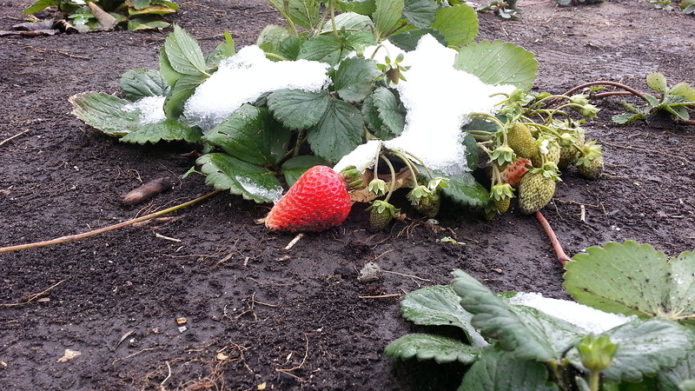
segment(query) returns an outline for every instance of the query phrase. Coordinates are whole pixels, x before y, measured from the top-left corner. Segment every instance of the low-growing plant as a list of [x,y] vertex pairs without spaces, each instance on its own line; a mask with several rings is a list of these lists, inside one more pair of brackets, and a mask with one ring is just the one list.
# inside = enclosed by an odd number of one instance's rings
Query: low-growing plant
[[161,19],[162,15],[174,13],[180,8],[176,2],[169,0],[37,0],[23,11],[27,14],[34,14],[50,7],[57,7],[66,17],[78,31],[98,30],[104,28],[100,22],[98,12],[103,11],[115,18],[114,23],[126,25],[128,30],[139,30],[156,29],[168,27],[169,23]]
[[665,76],[659,72],[649,73],[646,79],[648,86],[657,93],[657,96],[647,93],[643,93],[640,97],[645,101],[646,105],[638,106],[623,102],[624,107],[631,113],[620,114],[613,117],[613,121],[622,124],[629,123],[638,120],[643,120],[647,121],[654,116],[660,114],[667,113],[676,120],[689,121],[690,117],[689,109],[695,108],[695,89],[686,82],[681,82],[673,86],[669,87]]
[[521,10],[516,6],[517,0],[508,0],[506,1],[492,1],[488,4],[479,6],[476,9],[477,12],[491,12],[503,19],[518,19],[520,16]]
[[[456,362],[470,366],[461,381],[460,391],[512,390],[516,391],[561,390],[690,390],[695,376],[695,307],[691,299],[695,291],[695,252],[685,252],[672,259],[650,246],[628,241],[622,243],[608,243],[601,247],[591,247],[566,264],[565,289],[580,303],[594,308],[578,308],[575,304],[548,298],[535,302],[514,300],[518,294],[511,292],[496,294],[469,275],[459,270],[455,271],[451,285],[430,286],[408,293],[401,303],[401,312],[406,319],[420,326],[453,326],[461,329],[466,336],[464,341],[434,333],[420,333],[405,335],[386,346],[386,354],[401,359],[434,360],[439,363]],[[624,318],[616,317],[601,311],[636,316]]]

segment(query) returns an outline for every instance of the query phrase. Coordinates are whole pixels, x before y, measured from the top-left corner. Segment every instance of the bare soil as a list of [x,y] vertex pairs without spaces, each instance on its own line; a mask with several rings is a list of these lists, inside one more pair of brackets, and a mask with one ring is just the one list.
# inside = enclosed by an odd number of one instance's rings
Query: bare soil
[[[396,223],[388,233],[368,233],[364,209],[357,205],[346,223],[334,230],[305,236],[291,251],[282,251],[293,235],[269,233],[253,222],[269,209],[228,194],[222,194],[161,220],[69,244],[0,255],[0,389],[5,390],[223,390],[267,389],[344,390],[454,390],[460,378],[460,368],[394,362],[382,353],[388,342],[416,328],[399,318],[398,298],[360,298],[411,291],[427,284],[448,283],[450,271],[460,267],[498,290],[536,291],[562,298],[562,270],[535,218],[512,212],[489,223],[446,204],[439,219],[444,230],[437,233],[420,220]],[[123,207],[120,196],[145,181],[164,175],[180,175],[195,164],[188,147],[177,145],[135,147],[98,135],[69,114],[68,96],[85,91],[116,92],[119,74],[134,67],[155,68],[165,33],[116,32],[0,39],[0,140],[25,132],[0,146],[0,246],[42,240],[105,226],[208,193],[201,177],[193,175],[142,207]],[[649,243],[671,255],[695,248],[695,133],[692,128],[641,123],[616,127],[609,118],[621,109],[616,98],[604,103],[600,118],[587,125],[589,135],[604,145],[606,176],[591,182],[570,173],[564,175],[555,199],[544,211],[570,255],[602,242],[631,239]],[[649,71],[662,71],[673,81],[695,81],[695,17],[653,9],[646,0],[613,0],[598,6],[558,8],[551,2],[525,6],[521,21],[503,21],[491,15],[481,15],[481,39],[502,39],[519,44],[536,53],[540,64],[538,89],[559,93],[577,84],[600,79],[620,81],[645,89],[643,78]],[[227,28],[241,46],[252,43],[264,24],[282,22],[262,0],[185,0],[174,19],[212,50]],[[0,30],[18,22],[28,0],[0,0]],[[381,281],[364,284],[356,280],[357,270],[374,259],[388,272]],[[81,356],[64,363],[57,362],[66,349],[81,351]],[[59,282],[40,300],[19,304]],[[443,236],[452,236],[466,245],[438,243]],[[181,332],[175,318],[186,317],[186,330]],[[582,206],[587,220],[579,221]]]

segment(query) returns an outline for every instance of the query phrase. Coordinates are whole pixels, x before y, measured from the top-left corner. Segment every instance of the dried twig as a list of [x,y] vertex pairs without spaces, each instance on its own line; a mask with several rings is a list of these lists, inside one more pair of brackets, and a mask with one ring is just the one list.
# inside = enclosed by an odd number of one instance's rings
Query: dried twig
[[305,353],[303,358],[299,365],[289,368],[275,368],[276,372],[277,372],[292,376],[300,381],[304,381],[303,379],[295,375],[291,372],[302,368],[305,364],[307,357],[308,357],[309,343],[307,333],[304,334],[305,340]]
[[16,138],[17,138],[26,133],[30,131],[30,129],[26,129],[12,136],[1,141],[0,142],[0,146],[1,146]]
[[425,282],[435,282],[432,280],[428,279],[420,277],[419,277],[415,275],[406,274],[392,271],[384,270],[382,268],[382,272],[385,273],[392,274],[400,276],[414,279],[419,280]]
[[304,237],[304,233],[300,233],[294,237],[283,250],[288,251],[292,249],[294,245],[295,245]]
[[66,280],[62,280],[40,292],[29,295],[28,299],[22,302],[12,303],[0,303],[0,307],[9,307],[20,306],[32,303],[34,301],[48,294],[52,290],[64,282]]
[[358,296],[358,298],[363,299],[373,299],[392,298],[399,297],[402,295],[398,293],[392,293],[394,294],[375,295],[371,296],[373,295]]

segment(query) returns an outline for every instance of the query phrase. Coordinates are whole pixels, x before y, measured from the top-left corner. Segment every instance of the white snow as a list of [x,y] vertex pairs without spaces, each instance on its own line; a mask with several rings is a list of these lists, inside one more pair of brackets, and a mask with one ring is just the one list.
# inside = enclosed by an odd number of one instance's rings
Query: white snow
[[510,303],[516,305],[521,305],[534,308],[551,316],[564,320],[577,326],[588,332],[599,334],[637,318],[634,316],[628,316],[617,314],[609,313],[571,301],[549,298],[544,297],[541,293],[527,293],[521,292],[509,299]]
[[366,143],[359,146],[351,152],[343,157],[334,167],[334,171],[339,172],[349,166],[355,166],[360,172],[364,172],[368,168],[373,165],[376,157],[380,150],[383,143],[381,140],[371,140]]
[[455,69],[453,65],[457,52],[442,45],[431,35],[424,35],[419,42],[415,51],[405,52],[388,42],[383,42],[381,47],[376,46],[365,49],[365,58],[373,57],[377,62],[384,63],[384,57],[388,56],[393,60],[401,53],[405,56],[401,64],[412,67],[404,73],[407,81],[401,81],[395,86],[407,111],[405,128],[401,136],[385,142],[385,146],[392,149],[408,152],[423,160],[431,168],[451,175],[468,170],[465,164],[465,147],[460,143],[464,134],[460,128],[471,121],[469,114],[477,112],[484,113],[494,113],[496,104],[505,98],[491,95],[499,93],[511,93],[516,87],[509,85],[494,86],[484,83],[474,75]]
[[262,187],[255,183],[251,181],[246,177],[242,176],[235,176],[234,179],[249,193],[269,199],[275,204],[282,196],[283,192],[283,187],[273,187],[269,188],[265,187]]
[[330,80],[326,72],[330,65],[320,62],[303,60],[274,62],[267,59],[263,51],[258,46],[252,45],[243,48],[235,55],[222,61],[217,71],[197,88],[194,94],[185,104],[184,115],[188,123],[199,126],[204,130],[208,130],[221,122],[243,104],[253,102],[265,93],[280,89],[297,89],[314,92],[320,91],[328,85]]
[[165,98],[164,96],[149,96],[128,104],[123,107],[124,110],[130,112],[138,110],[140,111],[140,115],[139,119],[141,124],[145,124],[156,123],[165,120],[166,116],[163,109]]

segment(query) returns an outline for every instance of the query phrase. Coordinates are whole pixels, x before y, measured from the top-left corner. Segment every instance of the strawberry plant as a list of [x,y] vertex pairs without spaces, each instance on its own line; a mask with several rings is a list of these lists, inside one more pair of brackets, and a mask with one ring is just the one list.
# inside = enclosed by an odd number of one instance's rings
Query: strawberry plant
[[110,28],[114,26],[103,26],[100,14],[108,14],[107,18],[117,24],[125,24],[128,30],[142,30],[164,28],[171,24],[160,19],[162,15],[174,13],[180,8],[176,2],[169,0],[37,0],[23,11],[27,14],[34,14],[54,5],[59,9],[78,31],[99,30],[103,28]]
[[[419,333],[406,335],[390,343],[385,350],[387,355],[401,359],[434,360],[439,363],[454,362],[471,365],[462,380],[459,390],[625,390],[632,389],[687,390],[695,376],[695,332],[692,328],[693,312],[691,299],[695,285],[695,252],[685,252],[670,260],[650,246],[627,241],[623,243],[608,243],[603,247],[590,247],[585,254],[578,254],[566,265],[565,286],[579,303],[545,298],[537,294],[521,293],[495,294],[463,271],[455,271],[452,285],[431,286],[408,293],[400,304],[403,317],[418,325],[429,326],[452,326],[461,329],[466,337],[464,341],[432,333]],[[617,315],[602,311],[624,314]]]
[[508,0],[506,1],[492,1],[488,4],[484,6],[478,6],[476,9],[477,12],[491,12],[503,19],[519,19],[521,11],[516,5],[517,0]]

